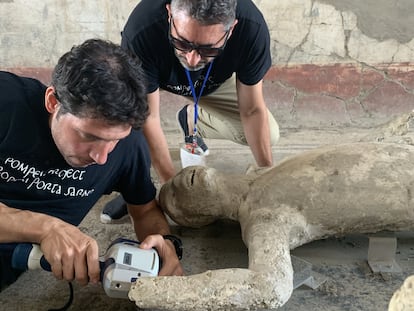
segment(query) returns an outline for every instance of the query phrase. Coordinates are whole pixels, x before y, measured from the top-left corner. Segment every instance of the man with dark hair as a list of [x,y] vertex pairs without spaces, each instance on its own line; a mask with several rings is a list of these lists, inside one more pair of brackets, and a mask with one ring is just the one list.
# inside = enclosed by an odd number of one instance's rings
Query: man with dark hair
[[58,279],[75,280],[82,285],[99,282],[98,244],[95,239],[80,231],[77,226],[102,195],[118,190],[128,203],[128,210],[142,248],[156,247],[163,261],[162,275],[181,275],[182,270],[172,242],[162,237],[170,233],[167,220],[155,201],[156,190],[150,178],[150,159],[148,147],[140,129],[148,115],[143,74],[138,59],[129,55],[119,46],[107,41],[92,39],[74,47],[60,58],[54,70],[51,86],[47,87],[37,80],[17,76],[7,72],[0,73],[0,290],[14,282],[22,272],[11,267],[11,253],[12,243],[27,242],[40,244],[41,249],[54,274]]
[[[279,129],[276,121],[265,105],[262,88],[263,78],[271,65],[270,44],[270,35],[263,16],[251,0],[166,0],[160,1],[142,0],[132,12],[123,31],[121,46],[137,55],[141,59],[148,82],[147,92],[150,114],[143,127],[150,149],[152,162],[162,184],[170,179],[175,173],[160,119],[160,88],[182,96],[190,101],[177,114],[178,121],[184,135],[184,143],[195,144],[200,154],[208,154],[208,148],[202,138],[225,139],[241,144],[248,144],[259,167],[267,167],[273,164],[271,148],[279,139]],[[119,197],[104,208],[101,218],[102,222],[109,222],[126,214],[126,209],[122,204],[122,198]]]

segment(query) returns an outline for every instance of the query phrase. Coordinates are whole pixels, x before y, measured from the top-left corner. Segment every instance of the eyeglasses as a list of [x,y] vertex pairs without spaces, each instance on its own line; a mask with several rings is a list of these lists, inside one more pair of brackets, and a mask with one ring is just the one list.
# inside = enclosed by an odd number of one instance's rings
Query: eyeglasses
[[[184,39],[182,40],[172,36],[171,31],[171,24],[177,33],[177,29],[174,23],[172,16],[171,15],[169,26],[169,40],[172,46],[176,49],[183,52],[188,53],[194,50],[202,57],[216,57],[221,54],[225,47],[229,36],[230,30],[227,30],[223,36],[214,44],[204,45],[196,45]],[[223,40],[225,38],[224,44],[219,47],[210,47]]]

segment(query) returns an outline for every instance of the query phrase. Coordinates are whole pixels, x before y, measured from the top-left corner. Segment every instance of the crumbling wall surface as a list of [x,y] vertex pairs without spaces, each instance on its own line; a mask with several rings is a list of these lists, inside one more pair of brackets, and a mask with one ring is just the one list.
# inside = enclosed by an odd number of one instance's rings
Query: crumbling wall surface
[[268,0],[266,1],[256,1],[260,7],[264,7],[263,13],[269,25],[273,46],[274,63],[290,65],[299,64],[318,64],[352,62],[357,62],[369,64],[394,63],[404,63],[413,61],[414,31],[414,3],[409,0],[369,0],[365,1],[351,0],[286,0],[274,1]]
[[[266,102],[282,128],[341,126],[351,126],[368,127],[377,125],[392,116],[412,110],[414,99],[414,35],[414,2],[410,0],[254,0],[268,23],[271,35],[271,46],[273,65],[265,79]],[[119,42],[122,29],[137,1],[127,0],[119,1],[101,0],[82,1],[32,0],[0,0],[0,9],[2,16],[0,22],[0,68],[39,78],[47,84],[50,80],[50,71],[59,57],[72,46],[92,37],[99,37]],[[176,113],[166,116],[173,119]],[[179,108],[174,105],[174,111]]]
[[[327,64],[356,62],[371,65],[379,64],[408,63],[414,59],[414,3],[410,0],[368,0],[364,1],[352,0],[253,0],[264,15],[271,33],[273,64],[278,66],[304,64]],[[128,16],[138,1],[127,0],[119,1],[101,0],[83,1],[31,0],[0,0],[0,7],[2,14],[0,26],[1,58],[0,67],[44,67],[53,66],[59,56],[73,45],[81,42],[87,38],[96,36],[120,42],[120,34]]]
[[129,14],[137,1],[127,0],[118,1],[104,0],[81,1],[39,0],[0,0],[0,10],[1,14],[0,27],[0,40],[1,44],[0,57],[0,68],[34,68],[45,69],[53,67],[61,55],[71,48],[74,44],[78,44],[89,38],[98,37],[111,40],[120,43],[120,33]]
[[365,1],[351,0],[284,0],[280,1],[260,1],[260,5],[266,2],[266,8],[263,12],[271,30],[273,65],[268,74],[269,90],[269,104],[283,127],[357,126],[368,127],[375,126],[392,116],[412,110],[414,106],[414,51],[414,2],[409,0],[398,1],[380,0],[369,0]]

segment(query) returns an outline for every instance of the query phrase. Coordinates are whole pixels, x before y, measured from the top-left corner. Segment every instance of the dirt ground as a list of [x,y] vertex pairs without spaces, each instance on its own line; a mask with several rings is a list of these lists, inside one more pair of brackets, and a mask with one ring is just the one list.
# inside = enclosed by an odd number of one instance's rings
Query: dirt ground
[[[292,250],[291,254],[312,264],[312,270],[319,280],[324,280],[316,290],[306,286],[297,288],[288,302],[277,310],[290,311],[325,311],[353,310],[370,311],[387,310],[388,303],[394,291],[401,286],[405,278],[414,273],[414,232],[383,233],[389,236],[396,236],[398,243],[395,257],[402,273],[373,273],[367,263],[368,241],[369,235],[357,235],[341,237],[335,237],[313,242]],[[173,232],[182,238],[184,245],[184,256],[182,262],[186,274],[192,274],[211,269],[230,267],[247,267],[247,251],[241,239],[239,224],[227,221],[222,221],[198,230],[176,226],[172,227]],[[27,310],[42,311],[62,307],[66,302],[69,292],[67,283],[55,280],[50,273],[42,271],[28,271],[18,281],[0,294],[0,310]],[[290,131],[282,132],[280,144],[273,149],[276,161],[293,154],[324,144],[357,141],[369,131],[344,129],[340,130],[326,129],[322,130]],[[113,240],[119,237],[135,238],[131,225],[128,221],[121,224],[104,225],[99,222],[99,216],[104,204],[116,194],[101,199],[82,222],[81,229],[97,239],[102,250]],[[127,300],[108,298],[100,286],[92,286],[80,287],[74,284],[74,300],[69,310],[136,310],[134,303]],[[206,141],[212,150],[206,165],[225,171],[244,171],[253,160],[247,147],[240,146],[218,141]],[[178,152],[176,145],[171,143],[171,152],[179,168]],[[412,131],[403,137],[406,143],[411,138],[414,142],[414,135]],[[176,132],[171,134],[168,141],[178,141]]]

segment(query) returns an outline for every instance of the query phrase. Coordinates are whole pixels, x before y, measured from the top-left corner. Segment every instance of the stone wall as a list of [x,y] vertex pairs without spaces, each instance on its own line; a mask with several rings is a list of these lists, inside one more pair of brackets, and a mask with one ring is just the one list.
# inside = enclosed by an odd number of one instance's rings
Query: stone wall
[[[392,116],[412,110],[414,106],[414,39],[414,1],[408,0],[254,0],[265,16],[271,32],[273,65],[266,77],[265,84],[266,101],[283,128],[333,126],[372,126],[383,122]],[[59,57],[72,46],[92,37],[104,38],[119,43],[120,33],[127,18],[137,1],[127,0],[116,1],[106,0],[0,0],[0,68],[39,78],[48,84],[51,69]]]

